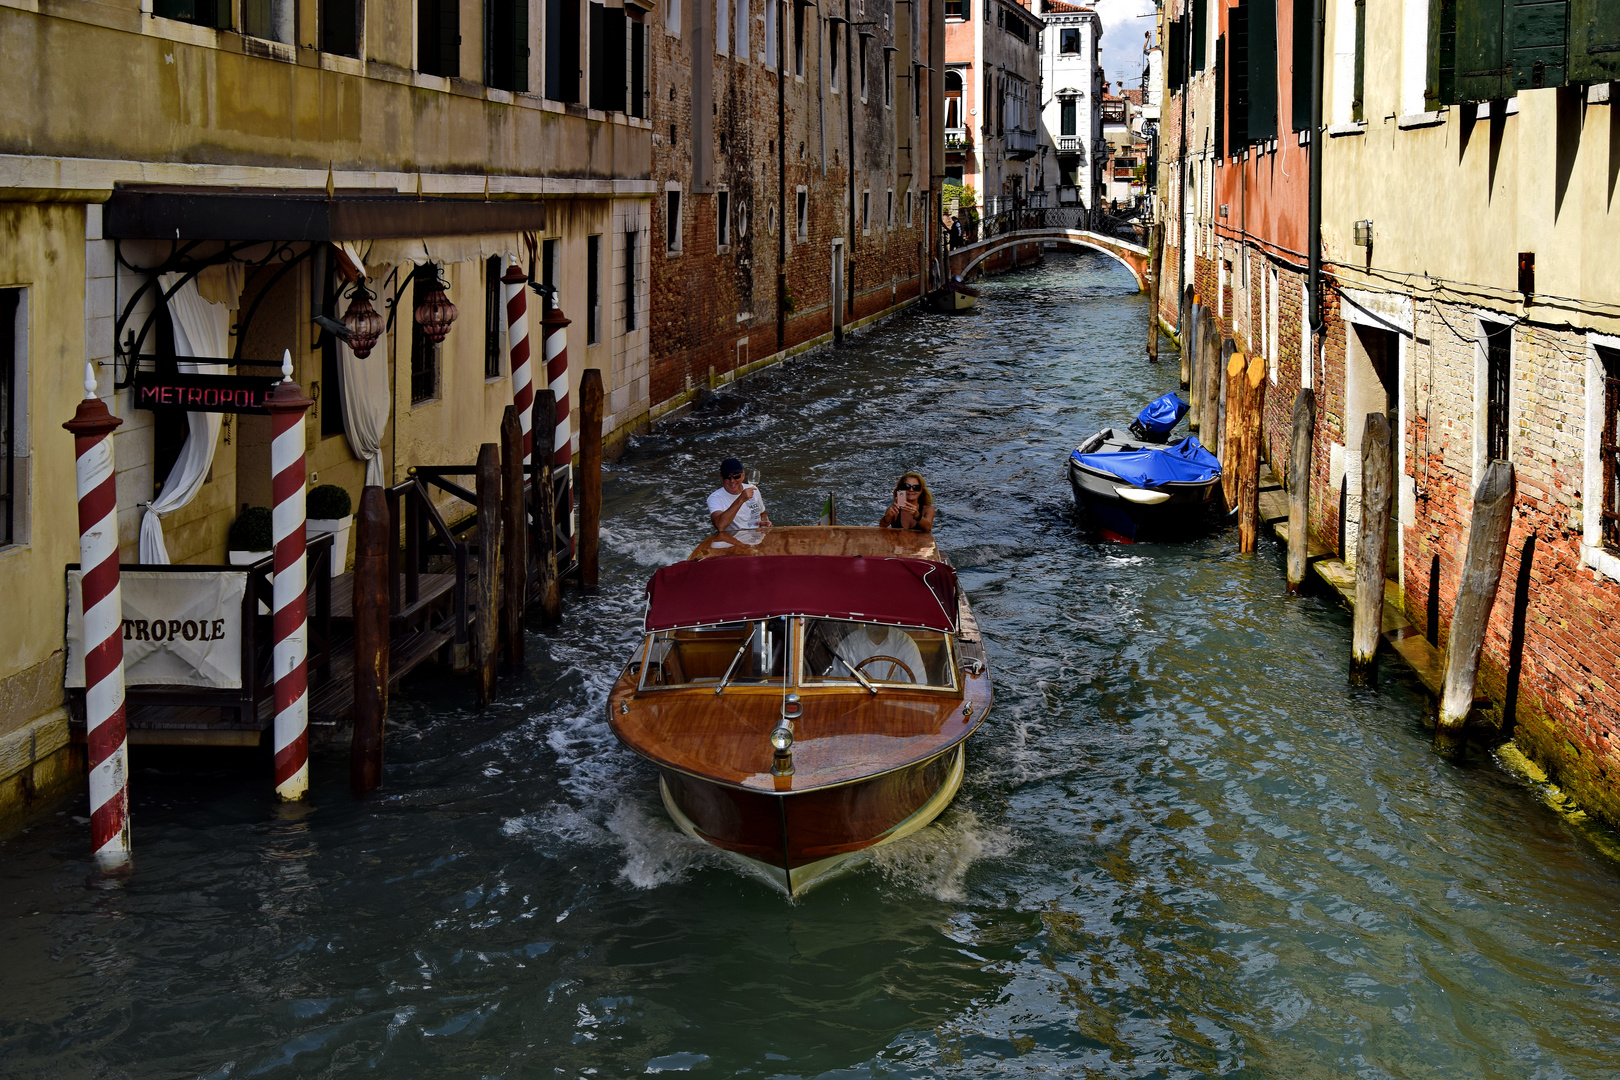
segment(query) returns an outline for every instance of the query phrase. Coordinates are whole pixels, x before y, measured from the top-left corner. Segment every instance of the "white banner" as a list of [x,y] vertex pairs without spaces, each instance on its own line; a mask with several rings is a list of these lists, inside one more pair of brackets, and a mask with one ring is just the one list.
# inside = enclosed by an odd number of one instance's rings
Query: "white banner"
[[[161,572],[122,570],[120,588],[122,602],[125,681],[127,686],[178,686],[222,688],[241,688],[242,606],[247,580],[247,571],[222,570]],[[79,570],[68,571],[67,656],[65,686],[72,688],[84,687],[82,590]]]

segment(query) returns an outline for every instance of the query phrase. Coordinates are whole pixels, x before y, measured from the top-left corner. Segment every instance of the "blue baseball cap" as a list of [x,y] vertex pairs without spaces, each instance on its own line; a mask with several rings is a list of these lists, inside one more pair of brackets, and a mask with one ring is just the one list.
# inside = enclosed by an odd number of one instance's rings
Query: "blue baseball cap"
[[734,457],[728,457],[721,462],[720,467],[720,473],[723,477],[735,473],[741,473],[743,470],[743,466],[740,460]]

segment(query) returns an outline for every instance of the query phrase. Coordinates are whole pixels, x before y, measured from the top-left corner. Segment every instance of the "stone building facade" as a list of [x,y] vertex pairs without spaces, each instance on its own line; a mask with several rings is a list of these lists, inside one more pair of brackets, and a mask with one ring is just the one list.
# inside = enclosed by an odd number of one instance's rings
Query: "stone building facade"
[[1102,135],[1101,103],[1103,75],[1100,63],[1101,19],[1093,9],[1059,0],[1040,0],[1040,16],[1046,28],[1042,36],[1042,78],[1041,147],[1035,189],[1043,193],[1041,201],[1048,205],[1097,207],[1102,181],[1101,147]]
[[653,139],[651,417],[684,405],[698,389],[719,384],[795,351],[840,339],[846,332],[916,300],[927,288],[937,248],[940,130],[938,119],[942,10],[939,4],[898,4],[888,0],[848,0],[826,7],[766,0],[677,0],[662,11],[652,35]]
[[[0,123],[0,314],[3,318],[0,588],[9,618],[0,639],[0,817],[72,774],[63,694],[65,566],[79,557],[72,439],[61,427],[83,397],[86,361],[121,425],[113,439],[122,563],[150,558],[155,536],[173,564],[220,564],[239,509],[270,504],[268,418],[227,415],[213,428],[133,407],[134,374],[192,364],[191,356],[236,362],[234,374],[273,373],[290,352],[294,377],[315,402],[304,424],[310,482],[335,483],[357,498],[367,475],[391,485],[416,463],[470,464],[513,398],[506,333],[493,280],[514,260],[537,266],[569,316],[570,387],[587,366],[604,371],[609,432],[645,418],[649,405],[647,310],[652,151],[641,9],[528,2],[462,6],[418,0],[247,4],[237,0],[119,0],[95,5],[0,5],[9,62],[0,78],[10,105]],[[339,267],[363,273],[388,326],[361,386],[313,317],[340,318],[355,298]],[[439,283],[460,313],[441,345],[421,337],[412,310]],[[203,450],[191,495],[173,499],[170,481]],[[346,407],[364,399],[369,420],[360,426]],[[538,353],[539,301],[534,299],[530,331]]]
[[[1310,499],[1313,541],[1353,563],[1361,515],[1361,448],[1367,414],[1384,412],[1395,434],[1395,507],[1389,568],[1410,622],[1445,649],[1468,542],[1473,493],[1492,459],[1513,464],[1517,488],[1508,551],[1482,654],[1477,692],[1489,700],[1478,719],[1510,739],[1589,810],[1620,824],[1620,697],[1620,460],[1620,272],[1602,255],[1619,240],[1609,167],[1615,122],[1610,98],[1617,48],[1599,24],[1570,33],[1561,21],[1505,53],[1501,38],[1454,36],[1451,16],[1475,18],[1490,0],[1372,4],[1326,0],[1321,132],[1323,290],[1314,334],[1305,276],[1310,152],[1308,35],[1310,4],[1194,1],[1166,7],[1161,32],[1167,76],[1159,146],[1166,276],[1159,317],[1170,327],[1180,320],[1177,284],[1209,307],[1239,347],[1268,358],[1264,443],[1270,462],[1286,461],[1291,406],[1300,387],[1313,388],[1318,405]],[[1254,115],[1253,68],[1240,92],[1242,139],[1233,138],[1232,34],[1235,21],[1246,56],[1270,62],[1274,94],[1260,100],[1269,117]]]
[[[947,121],[960,124],[948,131],[947,176],[978,191],[981,206],[991,213],[1003,202],[1025,201],[1040,179],[1040,141],[1038,132],[1044,98],[1042,57],[1044,22],[1026,6],[1014,0],[952,0],[946,5],[945,38]],[[952,112],[952,97],[961,95]]]

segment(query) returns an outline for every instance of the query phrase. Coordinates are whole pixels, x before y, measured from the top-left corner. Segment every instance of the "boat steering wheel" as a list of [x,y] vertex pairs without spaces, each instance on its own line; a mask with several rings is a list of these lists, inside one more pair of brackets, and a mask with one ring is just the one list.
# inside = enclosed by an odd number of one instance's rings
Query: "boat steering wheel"
[[[913,683],[917,681],[914,674],[906,664],[897,658],[882,654],[875,654],[859,662],[854,668],[869,679],[880,682],[895,682],[900,680],[895,678],[896,671],[904,673],[905,681]],[[866,670],[868,665],[887,664],[886,675],[878,676]]]

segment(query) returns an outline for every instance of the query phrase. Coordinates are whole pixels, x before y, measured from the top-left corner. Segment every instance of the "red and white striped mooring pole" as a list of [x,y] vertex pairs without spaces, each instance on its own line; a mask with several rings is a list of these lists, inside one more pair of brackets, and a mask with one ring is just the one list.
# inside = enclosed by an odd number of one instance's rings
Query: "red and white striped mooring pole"
[[85,394],[73,419],[62,426],[75,436],[76,474],[79,524],[87,744],[89,759],[89,793],[93,854],[105,868],[119,868],[130,858],[128,815],[128,773],[117,516],[111,433],[122,423],[97,396],[94,365],[86,363]]
[[281,382],[265,400],[273,424],[271,441],[273,568],[272,601],[274,729],[274,774],[277,797],[285,801],[301,800],[308,792],[308,732],[305,503],[306,478],[304,416],[312,402],[292,379],[291,351],[284,351]]
[[526,306],[527,277],[515,261],[510,266],[501,280],[504,286],[514,406],[518,416],[522,438],[522,456],[525,467],[530,466],[533,444],[533,400],[534,396]]
[[544,345],[548,383],[556,402],[556,425],[553,435],[553,470],[564,486],[565,496],[558,499],[558,508],[566,520],[571,554],[575,543],[572,521],[573,496],[571,481],[572,454],[569,417],[569,379],[566,334],[566,327],[571,323],[554,303],[543,317]]

